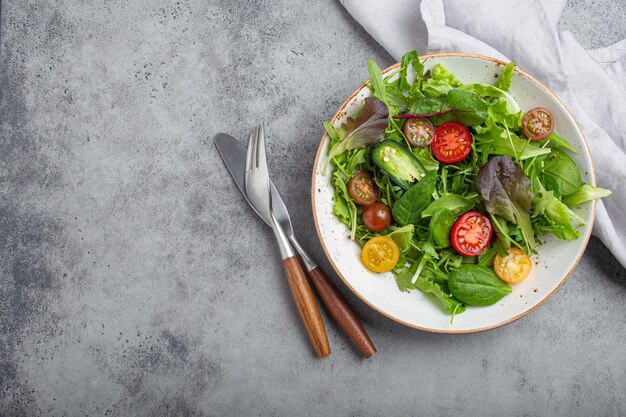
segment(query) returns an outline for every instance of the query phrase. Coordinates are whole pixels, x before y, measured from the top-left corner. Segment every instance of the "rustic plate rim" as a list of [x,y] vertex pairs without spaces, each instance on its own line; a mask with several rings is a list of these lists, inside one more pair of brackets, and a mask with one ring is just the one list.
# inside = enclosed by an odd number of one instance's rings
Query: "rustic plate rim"
[[[445,330],[419,326],[400,319],[388,313],[372,304],[354,288],[342,274],[330,255],[321,233],[317,216],[315,197],[316,175],[323,146],[328,135],[324,133],[319,143],[313,167],[310,190],[313,218],[317,235],[325,255],[335,272],[349,289],[361,300],[370,307],[382,315],[398,323],[414,329],[433,333],[452,334],[468,334],[481,332],[501,327],[517,320],[536,310],[555,294],[567,280],[576,268],[582,257],[589,242],[595,219],[597,206],[596,200],[592,201],[593,206],[589,229],[582,247],[573,265],[554,289],[536,304],[529,309],[510,318],[493,325],[480,327],[472,329],[453,329]],[[580,134],[590,162],[591,168],[590,174],[593,186],[596,186],[595,166],[587,141],[576,119],[559,97],[541,82],[515,66],[515,71],[520,75],[526,77],[541,87],[559,103],[574,122],[576,128]],[[480,59],[502,65],[506,65],[504,61],[491,57],[476,54],[464,53],[434,53],[421,56],[420,59],[452,57],[463,57]],[[335,122],[351,101],[365,87],[369,80],[360,84],[357,88],[341,105],[330,121]],[[383,75],[398,68],[401,63],[396,63],[382,70]]]

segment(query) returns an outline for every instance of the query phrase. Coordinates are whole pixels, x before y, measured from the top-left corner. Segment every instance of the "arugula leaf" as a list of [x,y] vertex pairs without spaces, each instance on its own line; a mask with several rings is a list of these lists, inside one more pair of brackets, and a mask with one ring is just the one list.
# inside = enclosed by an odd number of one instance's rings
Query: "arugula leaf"
[[422,217],[428,217],[434,215],[438,211],[442,209],[448,209],[455,215],[456,215],[469,210],[475,205],[475,202],[468,198],[455,194],[446,194],[435,200],[422,212]]
[[521,167],[506,156],[494,156],[480,169],[476,181],[477,187],[485,202],[485,207],[489,213],[496,214],[519,226],[527,246],[527,252],[530,252],[535,245],[534,232],[531,224],[529,212],[534,195],[531,190],[531,181],[524,173]]
[[549,157],[545,159],[543,169],[540,176],[544,184],[547,189],[553,191],[560,196],[566,196],[580,189],[583,184],[579,170],[575,163],[565,152],[555,149]]
[[392,211],[393,218],[401,227],[409,224],[416,224],[421,218],[421,213],[429,204],[435,191],[436,179],[436,171],[431,171],[417,183],[410,188],[397,200],[393,206]]
[[335,192],[333,196],[333,213],[339,220],[350,228],[351,232],[351,238],[354,239],[357,225],[357,209],[354,202],[349,195],[346,181],[338,171],[334,171],[332,177],[332,182],[335,188]]
[[412,239],[414,232],[415,228],[413,224],[409,224],[399,228],[392,227],[392,231],[387,236],[393,239],[396,244],[402,253],[406,251],[406,250],[410,249],[410,243]]
[[370,88],[372,91],[372,96],[375,97],[384,102],[386,101],[386,86],[382,76],[382,72],[374,60],[369,59],[367,63],[368,70],[370,77]]
[[598,187],[594,187],[588,184],[583,184],[580,189],[571,194],[564,198],[563,197],[563,201],[567,206],[572,207],[579,204],[596,199],[610,196],[612,193],[610,190]]
[[444,291],[441,284],[437,283],[431,279],[428,273],[426,271],[420,275],[414,286],[421,291],[434,297],[439,301],[446,312],[452,315],[451,320],[452,322],[454,315],[462,313],[467,309],[464,304],[452,295]]
[[512,291],[510,286],[505,283],[498,278],[491,269],[484,266],[464,264],[451,272],[448,284],[450,291],[454,296],[468,305],[479,306],[486,306],[494,304]]
[[[399,78],[401,90],[406,91],[413,89],[420,90],[422,81],[424,69],[422,63],[419,59],[419,55],[418,51],[414,50],[404,54],[401,61],[400,76]],[[410,64],[413,68],[415,73],[415,79],[412,87],[409,80],[408,73]]]
[[411,282],[419,266],[419,262],[415,262],[410,268],[404,267],[400,268],[396,274],[396,283],[401,292],[416,288],[439,301],[444,310],[449,314],[453,315],[463,313],[466,309],[465,305],[449,293],[446,282],[446,280],[438,278],[434,271],[427,267],[424,268],[415,282]]
[[513,62],[509,62],[504,66],[501,74],[495,85],[498,88],[504,91],[508,92],[510,88],[512,79],[513,71],[517,64]]
[[369,145],[377,143],[383,140],[385,136],[385,130],[388,125],[388,107],[381,101],[375,98],[367,97],[363,108],[357,119],[348,118],[344,124],[333,132],[338,135],[340,141],[330,148],[328,154],[328,158],[321,172],[325,174],[326,168],[329,162],[336,156],[347,150],[359,148],[363,148]]
[[533,158],[537,156],[551,153],[551,148],[542,148],[530,143],[509,130],[501,127],[488,119],[485,126],[480,126],[476,127],[477,134],[473,135],[474,139],[478,145],[484,145],[483,154],[505,155],[520,161],[523,160]]
[[445,208],[443,208],[438,210],[433,214],[429,224],[429,229],[433,239],[436,244],[441,247],[450,247],[450,238],[449,240],[450,233],[455,221],[455,216],[453,212]]
[[478,265],[489,267],[493,266],[494,261],[496,256],[498,253],[497,247],[492,246],[489,248],[484,252],[479,255],[478,256]]
[[412,149],[413,154],[415,155],[422,165],[427,171],[431,171],[435,170],[436,171],[439,167],[439,162],[435,159],[433,157],[429,147],[417,147]]

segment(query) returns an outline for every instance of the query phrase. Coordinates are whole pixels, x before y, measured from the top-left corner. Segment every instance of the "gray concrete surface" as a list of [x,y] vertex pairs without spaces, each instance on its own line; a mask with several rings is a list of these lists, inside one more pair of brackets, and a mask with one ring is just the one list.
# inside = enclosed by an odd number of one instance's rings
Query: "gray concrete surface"
[[[309,177],[322,123],[366,75],[364,61],[370,57],[387,66],[392,59],[332,0],[297,5],[289,0],[240,1],[6,1],[2,2],[0,66],[0,416],[125,416],[298,416],[519,415],[617,416],[626,414],[626,273],[600,242],[593,238],[579,267],[557,295],[530,316],[500,329],[467,336],[436,335],[410,330],[378,315],[344,289],[381,352],[371,360],[362,360],[347,339],[327,320],[333,355],[325,360],[315,359],[296,316],[268,229],[254,216],[232,184],[209,138],[221,130],[242,137],[257,120],[268,120],[270,162],[275,182],[286,198],[300,237],[318,259],[324,259],[310,218]],[[602,46],[626,37],[623,0],[571,1],[562,24],[587,46]]]

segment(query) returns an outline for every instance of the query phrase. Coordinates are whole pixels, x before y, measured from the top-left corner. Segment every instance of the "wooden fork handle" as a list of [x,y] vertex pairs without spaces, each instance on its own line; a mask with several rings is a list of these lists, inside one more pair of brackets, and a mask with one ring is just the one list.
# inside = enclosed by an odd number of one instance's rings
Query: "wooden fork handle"
[[306,278],[303,270],[297,258],[294,256],[283,260],[283,265],[285,272],[299,315],[303,322],[309,338],[313,346],[318,357],[324,357],[330,354],[330,347],[325,329],[315,298]]
[[377,352],[375,347],[360,321],[344,297],[319,266],[309,271],[309,276],[318,294],[322,299],[332,317],[358,348],[365,357],[369,358]]

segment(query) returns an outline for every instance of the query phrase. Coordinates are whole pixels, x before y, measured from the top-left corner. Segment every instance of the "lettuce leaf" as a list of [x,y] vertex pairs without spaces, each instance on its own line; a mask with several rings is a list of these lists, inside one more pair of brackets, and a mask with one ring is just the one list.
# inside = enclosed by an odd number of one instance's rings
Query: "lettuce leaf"
[[371,97],[366,97],[363,109],[357,118],[348,118],[344,124],[338,128],[334,129],[333,134],[337,135],[338,141],[329,149],[328,158],[321,172],[325,174],[328,163],[335,157],[347,150],[363,148],[369,145],[375,144],[383,140],[385,136],[385,130],[388,126],[388,118],[389,114],[387,105],[378,99]]
[[585,224],[585,221],[556,197],[554,192],[542,189],[539,196],[534,199],[534,211],[538,214],[543,215],[552,227],[550,228],[544,228],[544,231],[549,231],[559,238],[565,240],[573,240],[580,237],[580,233],[575,227]]
[[495,85],[498,88],[504,91],[508,92],[510,88],[512,79],[513,71],[517,64],[513,62],[509,62],[504,66],[501,74]]
[[460,87],[464,84],[458,80],[453,74],[446,69],[441,64],[437,64],[431,71],[431,78],[435,80],[445,82],[453,87]]
[[534,233],[530,218],[530,209],[534,196],[532,192],[531,181],[524,173],[521,167],[507,156],[494,156],[480,169],[476,181],[476,185],[485,203],[485,207],[489,213],[499,216],[519,226],[527,247],[527,252],[531,252],[535,245]]
[[610,190],[598,187],[595,187],[588,184],[583,184],[580,189],[564,198],[563,197],[563,201],[567,206],[572,207],[579,204],[596,199],[610,196],[612,193]]

